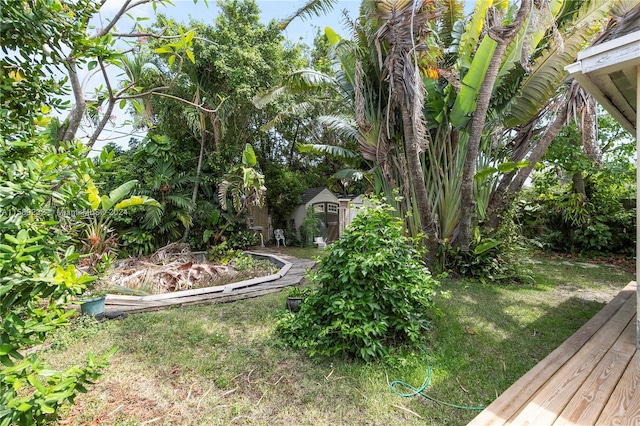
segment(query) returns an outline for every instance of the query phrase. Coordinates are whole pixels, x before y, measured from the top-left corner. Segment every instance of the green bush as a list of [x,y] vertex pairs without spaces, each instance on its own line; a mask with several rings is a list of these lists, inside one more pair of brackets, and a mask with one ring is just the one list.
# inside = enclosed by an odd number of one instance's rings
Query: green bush
[[530,275],[527,260],[530,254],[530,241],[522,236],[521,228],[514,220],[512,210],[505,213],[499,229],[492,233],[490,237],[483,237],[481,227],[476,227],[470,251],[463,252],[457,247],[447,247],[445,254],[445,269],[465,277],[475,278],[484,283],[488,281],[500,283],[506,283],[521,282],[529,279]]
[[586,182],[587,198],[582,194],[573,193],[571,187],[563,186],[556,180],[556,186],[546,187],[538,183],[538,179],[534,179],[534,187],[525,193],[525,197],[518,205],[518,214],[523,227],[523,233],[528,237],[539,241],[546,250],[558,252],[609,253],[632,254],[635,248],[636,209],[634,205],[626,205],[627,200],[634,200],[635,190],[617,181],[624,179],[611,172],[604,171],[592,174]]
[[23,355],[28,349],[44,342],[49,332],[68,325],[69,319],[76,311],[66,309],[72,298],[83,293],[95,277],[80,273],[76,268],[80,256],[74,249],[79,243],[80,228],[75,225],[90,207],[87,200],[85,175],[93,172],[93,163],[85,158],[86,151],[76,142],[62,143],[56,150],[46,136],[39,134],[32,137],[28,143],[8,142],[0,138],[0,319],[0,425],[39,425],[52,424],[60,407],[72,403],[78,392],[84,392],[100,375],[113,351],[99,358],[89,354],[86,365],[73,367],[65,371],[55,371],[48,368],[40,361],[37,354]]
[[313,240],[315,236],[320,236],[322,222],[319,217],[313,206],[307,207],[306,215],[301,226],[299,230],[300,232],[301,241],[300,242],[302,247],[308,247],[312,246]]
[[537,167],[532,179],[532,187],[524,189],[522,199],[517,203],[519,219],[525,236],[538,241],[547,251],[581,253],[589,255],[615,254],[634,255],[636,243],[636,211],[635,207],[636,191],[635,142],[631,136],[624,133],[607,114],[598,114],[599,130],[599,145],[602,149],[602,162],[598,163],[587,157],[583,151],[579,129],[574,125],[565,127],[550,147],[543,160]]
[[387,356],[394,347],[417,347],[424,343],[424,331],[431,327],[430,315],[435,311],[432,299],[437,284],[422,262],[420,254],[404,235],[402,221],[389,213],[390,207],[373,200],[354,220],[341,238],[329,247],[329,255],[321,260],[317,271],[309,279],[319,288],[306,299],[298,314],[284,313],[276,327],[283,339],[295,348],[304,350],[309,355],[344,355],[362,359],[366,361]]

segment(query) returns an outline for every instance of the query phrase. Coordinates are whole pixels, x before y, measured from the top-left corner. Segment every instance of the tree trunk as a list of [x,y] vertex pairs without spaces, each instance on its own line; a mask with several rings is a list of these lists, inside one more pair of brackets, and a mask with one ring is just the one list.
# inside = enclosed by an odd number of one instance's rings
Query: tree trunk
[[[201,132],[200,149],[197,167],[195,181],[191,201],[193,208],[196,205],[198,192],[199,184],[202,168],[203,159],[206,136],[206,130],[205,119],[204,115],[201,111],[199,114],[200,118],[200,128]],[[186,227],[180,242],[185,243],[189,235],[190,231],[190,227]]]
[[64,62],[72,89],[75,104],[65,121],[65,126],[66,130],[58,142],[73,140],[79,127],[86,108],[86,104],[80,81],[78,76],[76,64],[70,60]]
[[433,267],[438,247],[438,241],[432,214],[432,210],[429,202],[418,148],[419,142],[415,140],[415,133],[413,127],[412,115],[404,103],[401,108],[403,123],[405,148],[407,159],[408,170],[412,185],[413,191],[420,217],[421,230],[425,237],[423,242],[428,252],[425,261],[430,271]]
[[514,195],[521,190],[526,180],[529,176],[535,165],[542,157],[546,152],[548,148],[566,122],[568,114],[566,104],[561,107],[558,115],[550,127],[545,132],[538,142],[528,158],[529,164],[527,167],[520,169],[511,185],[509,186],[508,193],[510,197]]
[[576,194],[582,194],[586,200],[586,188],[584,179],[582,175],[582,171],[578,171],[573,174],[572,178],[573,188],[573,192]]
[[[493,230],[497,229],[500,223],[500,216],[506,209],[508,204],[515,194],[520,191],[526,180],[537,163],[545,153],[565,123],[568,115],[566,103],[560,107],[557,117],[553,123],[547,127],[532,151],[528,158],[529,165],[521,169],[512,171],[504,176],[492,196],[488,204],[487,212],[489,228]],[[512,161],[519,161],[522,159],[515,159]],[[534,137],[533,132],[529,136]]]
[[505,27],[489,29],[489,36],[498,43],[492,57],[479,93],[476,108],[473,117],[463,171],[461,191],[460,233],[458,237],[458,243],[462,251],[469,251],[472,233],[471,227],[473,213],[475,205],[473,187],[477,158],[493,87],[497,77],[503,57],[509,44],[513,41],[524,23],[531,10],[531,0],[522,0],[520,8],[512,24]]

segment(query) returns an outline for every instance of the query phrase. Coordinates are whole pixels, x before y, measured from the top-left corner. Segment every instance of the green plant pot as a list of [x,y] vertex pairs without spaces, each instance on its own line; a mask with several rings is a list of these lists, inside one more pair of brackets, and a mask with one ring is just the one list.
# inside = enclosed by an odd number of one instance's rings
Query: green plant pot
[[81,303],[81,310],[82,314],[96,317],[104,315],[105,306],[105,302],[106,296],[104,295],[78,301]]
[[302,298],[296,297],[287,297],[286,304],[288,310],[292,312],[297,312],[300,310],[300,306],[302,302]]

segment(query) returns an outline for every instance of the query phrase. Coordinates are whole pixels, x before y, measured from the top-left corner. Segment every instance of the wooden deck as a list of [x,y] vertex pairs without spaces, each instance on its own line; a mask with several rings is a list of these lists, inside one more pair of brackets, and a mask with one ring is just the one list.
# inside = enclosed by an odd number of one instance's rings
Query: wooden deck
[[510,387],[472,421],[468,425],[531,425],[535,426],[556,425],[640,425],[640,352],[637,348],[636,335],[636,282],[631,282],[595,316],[559,347]]

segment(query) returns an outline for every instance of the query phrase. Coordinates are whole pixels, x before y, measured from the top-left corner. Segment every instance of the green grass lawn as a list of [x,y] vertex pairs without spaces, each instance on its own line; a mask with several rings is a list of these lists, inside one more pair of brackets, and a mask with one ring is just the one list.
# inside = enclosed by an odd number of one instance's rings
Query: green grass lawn
[[603,265],[593,268],[562,264],[562,259],[539,259],[542,263],[532,265],[536,284],[505,286],[486,285],[462,280],[444,280],[440,289],[450,291],[451,297],[437,299],[441,313],[426,345],[426,352],[388,363],[364,364],[342,359],[311,359],[282,345],[273,334],[275,322],[284,305],[286,292],[231,303],[175,309],[159,312],[132,315],[121,321],[96,322],[86,318],[78,318],[72,327],[56,334],[42,354],[46,361],[59,368],[82,362],[87,351],[103,353],[116,344],[120,348],[102,379],[86,395],[80,395],[75,406],[65,410],[59,424],[162,425],[220,425],[239,424],[272,425],[464,425],[478,413],[432,402],[422,397],[402,398],[390,392],[388,382],[402,380],[418,387],[425,381],[428,367],[432,369],[427,395],[440,401],[467,406],[486,405],[573,333],[602,307],[604,303],[634,277],[620,268]]

